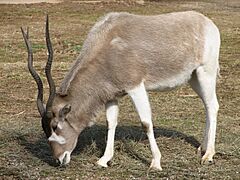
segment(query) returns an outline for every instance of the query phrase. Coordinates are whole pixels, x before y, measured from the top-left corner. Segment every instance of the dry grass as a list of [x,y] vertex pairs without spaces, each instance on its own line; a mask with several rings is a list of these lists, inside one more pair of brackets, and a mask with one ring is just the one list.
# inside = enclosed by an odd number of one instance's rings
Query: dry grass
[[[78,4],[69,0],[59,4],[9,5],[0,5],[0,107],[0,179],[36,179],[40,178],[61,179],[188,179],[239,179],[240,167],[240,120],[239,116],[240,108],[240,50],[240,4],[238,0],[220,1],[215,0],[169,1],[145,1],[144,5],[136,4],[131,0],[112,3],[108,2],[93,4]],[[53,73],[54,79],[59,84],[80,50],[83,41],[88,31],[100,16],[111,11],[126,11],[139,14],[156,14],[175,11],[183,11],[186,10],[196,10],[203,13],[212,19],[219,27],[222,37],[222,42],[220,60],[222,77],[218,84],[218,96],[220,103],[220,108],[217,131],[215,164],[210,166],[201,166],[195,151],[201,141],[204,127],[204,110],[201,102],[189,87],[185,86],[174,91],[161,93],[151,93],[150,97],[154,115],[155,132],[158,144],[162,153],[162,172],[151,171],[147,174],[151,156],[148,142],[140,126],[137,114],[128,98],[121,99],[120,108],[119,126],[117,130],[115,146],[115,155],[109,168],[105,169],[99,167],[94,164],[102,154],[106,143],[106,133],[105,118],[102,114],[97,125],[84,131],[79,138],[79,144],[72,157],[72,161],[68,167],[55,167],[41,127],[38,113],[35,105],[36,87],[26,68],[26,51],[20,31],[20,26],[29,26],[31,39],[34,43],[34,54],[37,70],[42,70],[46,57],[46,49],[44,43],[44,21],[46,12],[50,15],[51,31],[55,52],[55,59]]]

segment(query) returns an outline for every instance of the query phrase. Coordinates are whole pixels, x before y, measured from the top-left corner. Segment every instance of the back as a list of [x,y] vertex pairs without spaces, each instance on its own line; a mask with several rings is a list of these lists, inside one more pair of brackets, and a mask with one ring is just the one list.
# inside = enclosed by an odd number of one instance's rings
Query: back
[[[174,87],[177,85],[174,81],[176,81],[180,84],[188,80],[193,70],[201,64],[204,45],[204,28],[207,18],[201,14],[194,12],[180,12],[178,13],[172,13],[155,16],[146,16],[134,15],[126,13],[119,14],[118,20],[112,30],[111,34],[110,43],[108,43],[112,46],[107,48],[110,49],[111,53],[106,53],[112,57],[105,58],[113,63],[119,66],[126,68],[125,73],[130,78],[136,74],[142,74],[145,81],[145,84],[148,89],[162,89]],[[125,65],[120,66],[121,63]]]
[[94,25],[84,43],[80,56],[68,74],[65,78],[60,90],[64,95],[67,91],[71,83],[77,75],[78,82],[86,80],[89,81],[90,76],[95,81],[97,77],[99,84],[103,81],[111,81],[112,86],[120,90],[120,91],[130,89],[144,81],[146,88],[150,90],[172,88],[185,82],[189,79],[193,71],[202,63],[205,38],[204,34],[205,30],[206,22],[210,20],[201,14],[193,11],[183,12],[171,13],[154,16],[147,16],[135,15],[127,13],[109,13]]

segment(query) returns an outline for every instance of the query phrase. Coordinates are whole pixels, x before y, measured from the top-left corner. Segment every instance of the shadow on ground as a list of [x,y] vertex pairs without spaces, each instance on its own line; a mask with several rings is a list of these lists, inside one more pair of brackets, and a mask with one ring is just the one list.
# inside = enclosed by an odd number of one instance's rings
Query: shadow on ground
[[[77,146],[73,152],[73,155],[76,155],[82,152],[85,148],[93,143],[95,143],[97,147],[103,155],[106,145],[107,127],[102,125],[94,125],[93,127],[87,128],[83,131],[79,137]],[[34,142],[29,141],[27,136],[20,136],[18,139],[20,145],[24,146],[24,148],[34,156],[49,164],[51,166],[57,166],[53,160],[51,155],[51,151],[46,139],[44,135]],[[119,126],[116,131],[115,141],[120,141],[124,143],[128,140],[132,140],[133,141],[143,143],[149,143],[146,135],[143,131],[141,127],[137,126]],[[188,136],[180,132],[173,130],[161,128],[154,128],[155,136],[157,138],[159,137],[178,138],[183,140],[191,145],[196,148],[200,146],[200,143],[192,136]],[[131,150],[129,150],[134,157],[146,163],[147,163],[145,159],[139,157],[137,153]]]

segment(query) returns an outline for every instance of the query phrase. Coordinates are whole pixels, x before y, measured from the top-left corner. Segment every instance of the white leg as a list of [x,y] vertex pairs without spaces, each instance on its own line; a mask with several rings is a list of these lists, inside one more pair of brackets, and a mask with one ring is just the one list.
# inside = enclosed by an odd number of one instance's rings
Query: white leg
[[202,155],[202,159],[201,163],[210,162],[212,162],[214,154],[215,154],[215,140],[216,130],[217,118],[217,114],[219,107],[216,95],[216,73],[218,72],[212,72],[210,73],[205,70],[204,67],[200,67],[196,70],[196,74],[194,74],[192,79],[190,80],[190,84],[192,87],[201,98],[204,104],[206,111],[206,126],[204,138],[203,142],[199,150],[201,151]]
[[151,114],[151,110],[147,93],[145,89],[144,83],[142,82],[139,86],[127,92],[129,94],[133,101],[140,117],[144,130],[145,130],[148,137],[153,158],[152,161],[150,168],[159,169],[157,170],[162,170],[160,163],[161,154],[158,147],[154,136],[152,120]]
[[111,101],[106,104],[106,112],[108,128],[107,143],[105,151],[103,156],[99,159],[97,163],[102,166],[104,167],[108,167],[107,162],[111,160],[113,156],[114,152],[114,144],[115,130],[117,125],[118,109],[118,105],[117,101]]

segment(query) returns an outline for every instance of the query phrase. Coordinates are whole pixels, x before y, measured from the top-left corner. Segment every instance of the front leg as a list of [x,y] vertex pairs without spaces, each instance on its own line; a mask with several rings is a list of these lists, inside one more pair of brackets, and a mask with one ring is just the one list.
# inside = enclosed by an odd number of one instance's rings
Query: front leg
[[115,130],[117,125],[118,111],[118,104],[117,100],[113,100],[115,101],[111,101],[106,104],[106,112],[108,128],[107,142],[105,151],[103,156],[98,160],[97,164],[104,167],[108,167],[107,162],[111,160],[113,156],[114,152],[114,144]]
[[153,158],[150,167],[151,168],[159,170],[162,170],[160,163],[161,155],[160,151],[157,145],[156,140],[154,136],[153,126],[152,119],[151,110],[147,93],[145,87],[144,83],[142,82],[140,85],[133,89],[127,92],[129,94],[133,101],[140,117],[141,122],[144,129],[145,130],[148,137]]

